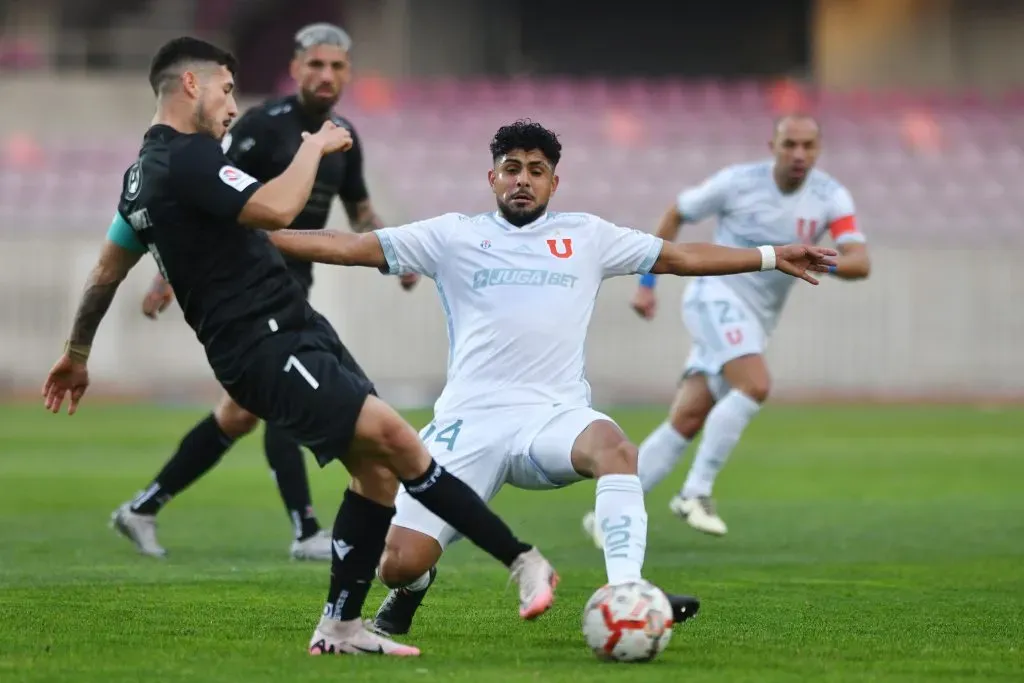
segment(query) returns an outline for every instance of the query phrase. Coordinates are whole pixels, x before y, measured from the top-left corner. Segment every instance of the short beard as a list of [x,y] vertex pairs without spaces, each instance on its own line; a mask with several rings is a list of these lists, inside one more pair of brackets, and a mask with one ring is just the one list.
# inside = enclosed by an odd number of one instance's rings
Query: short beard
[[194,124],[197,131],[202,134],[207,135],[216,139],[220,139],[214,132],[215,129],[213,120],[207,115],[203,102],[199,101],[196,106]]
[[329,101],[322,100],[314,93],[302,92],[299,98],[303,108],[312,116],[324,118],[332,111],[337,102],[340,97]]
[[520,228],[537,220],[547,209],[547,204],[539,205],[533,209],[528,211],[517,210],[498,200],[498,210],[501,215],[506,221],[515,226]]

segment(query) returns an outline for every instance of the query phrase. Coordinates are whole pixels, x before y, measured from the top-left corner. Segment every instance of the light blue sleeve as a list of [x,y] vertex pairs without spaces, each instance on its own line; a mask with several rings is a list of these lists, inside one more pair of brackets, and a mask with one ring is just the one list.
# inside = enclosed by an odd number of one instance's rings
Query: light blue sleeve
[[121,216],[120,212],[116,212],[107,233],[107,239],[124,249],[130,251],[137,253],[143,253],[147,251],[146,247],[139,241],[134,231],[124,218]]
[[453,223],[466,218],[460,214],[444,214],[444,215],[393,228],[385,228],[374,231],[381,244],[387,264],[382,270],[385,274],[400,275],[415,273],[435,279],[447,252],[447,241],[453,230]]

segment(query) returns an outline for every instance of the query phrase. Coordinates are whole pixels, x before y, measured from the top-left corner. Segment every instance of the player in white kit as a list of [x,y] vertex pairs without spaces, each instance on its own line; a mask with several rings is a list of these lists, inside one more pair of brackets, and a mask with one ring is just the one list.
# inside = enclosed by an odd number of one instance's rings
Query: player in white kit
[[[419,273],[435,280],[448,326],[450,344],[447,383],[435,406],[433,421],[420,433],[430,452],[446,468],[489,501],[505,483],[525,489],[555,489],[588,478],[597,479],[596,512],[608,540],[604,553],[609,584],[640,580],[646,544],[647,520],[637,466],[637,450],[611,418],[593,409],[584,370],[585,338],[599,286],[608,277],[651,272],[684,275],[709,275],[774,269],[816,283],[808,272],[827,272],[835,251],[800,245],[740,249],[704,244],[670,244],[653,235],[619,227],[587,213],[548,213],[547,205],[559,182],[555,170],[562,148],[555,135],[538,124],[521,122],[500,128],[491,144],[493,166],[488,175],[499,211],[472,217],[454,213],[362,236],[333,232],[274,232],[270,239],[287,255],[320,262],[377,267],[390,274]],[[455,540],[455,531],[402,490],[378,574],[392,589],[377,615],[376,627],[391,634],[408,632],[414,613],[436,573],[435,566],[446,546]],[[671,596],[677,622],[691,617],[700,606],[696,598]]]
[[[746,428],[770,393],[770,377],[764,355],[769,338],[778,321],[793,280],[778,273],[768,272],[697,278],[688,286],[682,302],[683,321],[692,338],[692,347],[678,392],[667,419],[639,447],[639,474],[646,493],[669,474],[689,444],[703,428],[703,438],[682,489],[670,502],[670,509],[697,530],[719,536],[728,531],[711,498],[713,483]],[[840,252],[833,275],[850,280],[868,277],[870,266],[864,237],[856,225],[854,202],[846,188],[825,172],[814,168],[820,149],[820,127],[813,117],[793,114],[777,121],[770,145],[774,159],[725,168],[695,188],[684,190],[664,217],[656,234],[667,241],[675,241],[681,223],[695,223],[712,216],[718,219],[714,242],[739,248],[756,244],[817,243],[828,233]],[[644,276],[631,305],[646,320],[655,316],[654,276]],[[600,548],[602,535],[592,512],[584,517],[584,527]]]

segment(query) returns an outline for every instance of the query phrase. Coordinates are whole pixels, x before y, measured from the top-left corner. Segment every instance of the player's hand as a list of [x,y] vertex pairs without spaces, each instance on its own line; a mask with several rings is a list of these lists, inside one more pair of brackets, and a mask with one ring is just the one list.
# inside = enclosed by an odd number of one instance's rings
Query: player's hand
[[71,395],[68,407],[68,415],[74,414],[89,385],[88,367],[83,363],[74,362],[66,352],[51,369],[42,390],[44,398],[44,407],[49,411],[55,414],[59,412],[66,395]]
[[653,319],[655,315],[657,306],[657,300],[656,295],[653,289],[648,287],[638,287],[636,292],[632,298],[631,305],[634,311],[641,317],[647,320]]
[[416,273],[408,273],[400,276],[400,283],[404,291],[411,291],[420,280],[420,275]]
[[169,284],[161,277],[158,275],[154,280],[142,303],[142,311],[145,316],[151,319],[156,319],[157,315],[165,310],[173,300],[173,291]]
[[815,285],[819,283],[818,279],[809,273],[813,272],[824,273],[830,272],[837,263],[836,259],[837,251],[830,248],[800,245],[775,246],[776,260],[776,269],[792,276],[797,277]]
[[324,122],[320,130],[315,133],[302,132],[303,140],[312,139],[321,145],[323,155],[339,151],[346,151],[352,147],[353,141],[350,131],[344,127],[340,127],[329,120]]

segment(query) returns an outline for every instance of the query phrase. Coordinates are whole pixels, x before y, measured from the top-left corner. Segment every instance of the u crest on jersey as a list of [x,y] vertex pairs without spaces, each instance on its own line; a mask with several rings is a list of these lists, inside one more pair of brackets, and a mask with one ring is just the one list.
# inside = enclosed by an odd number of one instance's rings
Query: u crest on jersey
[[805,244],[813,244],[816,234],[819,221],[811,219],[799,218],[797,222],[797,235],[801,242]]
[[573,253],[571,239],[567,238],[563,238],[559,240],[553,239],[546,240],[548,246],[550,251],[555,257],[563,259],[570,258]]

